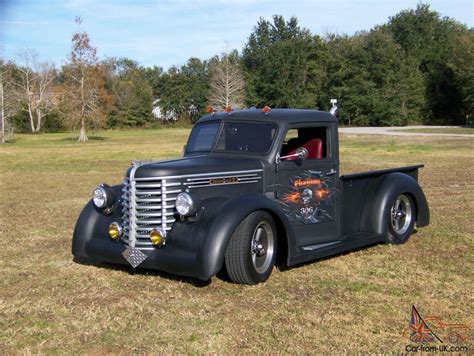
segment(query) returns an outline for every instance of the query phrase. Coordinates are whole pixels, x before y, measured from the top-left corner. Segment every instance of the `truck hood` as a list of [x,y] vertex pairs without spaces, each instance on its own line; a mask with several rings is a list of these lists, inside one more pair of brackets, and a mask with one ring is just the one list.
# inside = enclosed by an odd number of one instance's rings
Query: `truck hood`
[[[178,159],[154,162],[137,162],[139,166],[135,173],[135,178],[144,178],[163,177],[189,175],[205,173],[216,173],[254,170],[263,168],[263,164],[258,159],[247,159],[222,157],[200,156],[195,156]],[[132,166],[127,172],[127,177],[129,177]]]

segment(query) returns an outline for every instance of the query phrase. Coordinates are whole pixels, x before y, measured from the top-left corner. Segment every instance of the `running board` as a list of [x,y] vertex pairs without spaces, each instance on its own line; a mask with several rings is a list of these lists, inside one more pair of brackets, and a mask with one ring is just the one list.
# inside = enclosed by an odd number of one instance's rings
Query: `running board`
[[290,266],[326,257],[377,243],[385,241],[385,234],[357,233],[349,236],[345,236],[343,240],[340,240],[328,242],[300,247],[298,255],[289,257],[287,261],[287,265]]
[[313,251],[319,249],[337,244],[339,244],[343,241],[333,241],[335,242],[324,243],[312,245],[302,247],[303,250],[308,251]]

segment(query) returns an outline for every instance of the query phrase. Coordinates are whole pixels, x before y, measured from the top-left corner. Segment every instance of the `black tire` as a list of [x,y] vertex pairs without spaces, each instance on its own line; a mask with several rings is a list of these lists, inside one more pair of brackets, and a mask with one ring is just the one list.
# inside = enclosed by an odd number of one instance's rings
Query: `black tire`
[[275,264],[277,248],[277,237],[275,224],[270,214],[263,211],[255,211],[246,217],[239,225],[232,235],[225,252],[225,264],[227,272],[232,282],[240,284],[254,285],[266,281],[269,277]]
[[411,196],[406,194],[400,194],[394,198],[390,207],[387,213],[387,224],[388,228],[387,237],[389,243],[396,244],[403,244],[408,240],[413,230],[416,218],[416,207]]

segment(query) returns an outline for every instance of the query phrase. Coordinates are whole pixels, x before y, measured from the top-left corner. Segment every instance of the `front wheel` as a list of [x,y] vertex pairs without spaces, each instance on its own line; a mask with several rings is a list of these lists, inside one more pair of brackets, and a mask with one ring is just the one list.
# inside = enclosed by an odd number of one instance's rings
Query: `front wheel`
[[395,198],[388,213],[388,234],[387,234],[389,242],[396,244],[402,244],[406,242],[410,236],[414,228],[416,211],[414,202],[410,195],[402,194]]
[[225,263],[228,274],[231,280],[235,283],[252,285],[266,281],[269,277],[275,264],[277,244],[275,223],[269,213],[262,211],[256,211],[247,216],[239,225],[232,235],[226,250],[225,257]]

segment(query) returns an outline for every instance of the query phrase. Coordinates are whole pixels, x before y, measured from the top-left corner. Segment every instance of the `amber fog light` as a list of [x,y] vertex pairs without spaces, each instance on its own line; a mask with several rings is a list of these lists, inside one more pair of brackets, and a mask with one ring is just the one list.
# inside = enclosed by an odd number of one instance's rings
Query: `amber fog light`
[[108,230],[109,237],[114,240],[116,240],[120,238],[122,234],[122,227],[116,222],[114,222],[110,224]]
[[150,240],[154,246],[155,246],[159,247],[164,245],[165,243],[166,238],[166,234],[164,230],[161,228],[154,228],[150,233]]

